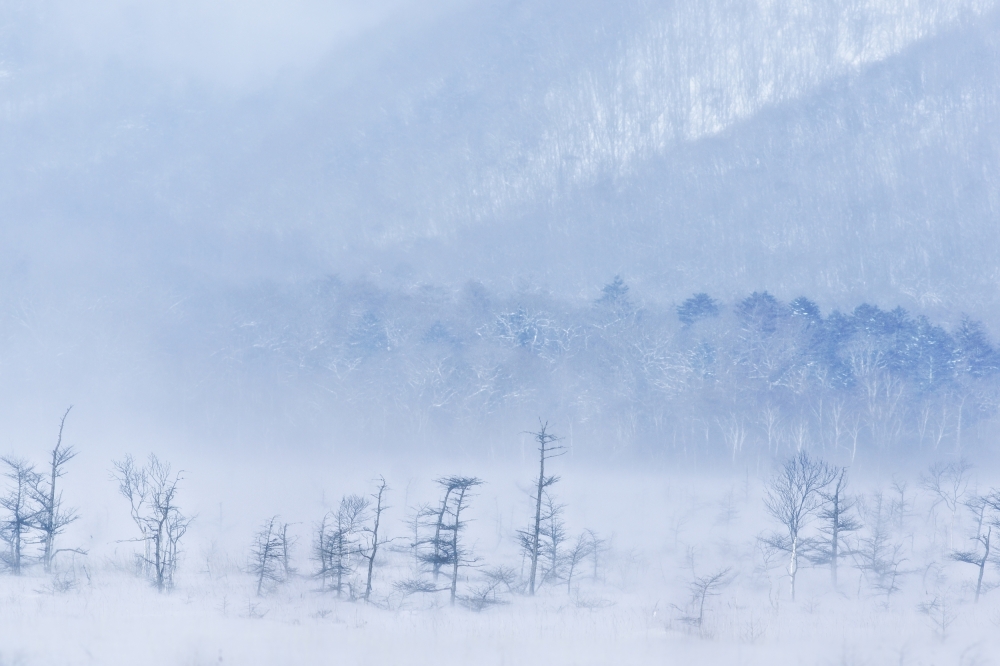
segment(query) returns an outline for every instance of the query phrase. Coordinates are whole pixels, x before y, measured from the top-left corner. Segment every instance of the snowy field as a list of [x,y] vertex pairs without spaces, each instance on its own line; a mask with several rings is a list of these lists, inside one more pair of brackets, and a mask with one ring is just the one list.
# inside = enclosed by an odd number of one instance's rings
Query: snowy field
[[[945,502],[916,477],[903,486],[902,477],[857,479],[851,486],[859,529],[845,535],[838,590],[832,589],[828,566],[801,563],[796,602],[789,599],[786,553],[768,555],[759,538],[780,527],[765,512],[762,497],[770,474],[734,473],[730,480],[682,472],[644,473],[595,472],[564,464],[558,489],[569,542],[588,527],[603,539],[596,570],[591,553],[584,556],[568,585],[565,560],[532,598],[522,594],[524,570],[515,530],[530,520],[529,498],[518,478],[531,470],[497,465],[496,477],[470,501],[467,541],[478,562],[460,570],[457,606],[449,606],[447,592],[405,594],[397,584],[422,572],[411,546],[408,519],[418,502],[434,500],[435,487],[425,479],[392,484],[383,526],[389,541],[376,561],[371,602],[352,601],[320,588],[311,556],[313,535],[332,490],[314,496],[311,483],[303,483],[283,501],[300,502],[299,511],[283,506],[295,535],[291,575],[258,593],[249,562],[255,524],[247,515],[229,517],[226,503],[211,502],[192,474],[178,497],[202,505],[183,543],[174,589],[160,594],[135,568],[127,509],[111,483],[96,484],[88,499],[109,502],[103,511],[90,511],[64,538],[66,548],[91,531],[88,555],[62,558],[54,577],[30,567],[24,575],[0,577],[0,664],[14,664],[468,664],[742,663],[747,664],[985,664],[993,662],[1000,623],[1000,596],[987,593],[973,604],[977,568],[954,560],[952,553],[970,547],[976,516],[960,504],[953,516]],[[468,603],[483,586],[485,570],[507,564],[519,573],[511,590],[500,589],[496,603],[477,610]],[[226,495],[252,513],[269,503],[271,490],[233,484]],[[898,577],[889,586],[864,555],[877,535]],[[728,569],[720,585],[706,595],[701,625],[692,585],[697,579]],[[960,503],[986,491],[971,469],[962,480]],[[984,591],[1000,580],[995,565],[985,566]],[[817,537],[823,521],[813,517],[806,532]],[[360,590],[363,567],[351,575]],[[874,504],[879,488],[884,492],[881,509]]]

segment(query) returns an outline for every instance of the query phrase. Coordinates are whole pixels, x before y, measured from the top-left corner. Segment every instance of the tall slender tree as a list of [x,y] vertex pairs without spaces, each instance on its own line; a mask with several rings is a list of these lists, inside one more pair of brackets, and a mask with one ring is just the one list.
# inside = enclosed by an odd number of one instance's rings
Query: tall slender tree
[[830,567],[831,582],[835,589],[838,585],[838,564],[846,555],[842,548],[843,541],[846,534],[860,529],[861,523],[853,515],[856,501],[847,495],[847,468],[832,468],[833,479],[819,494],[823,503],[817,515],[823,523],[820,529],[826,536],[824,546],[816,559],[816,563],[828,563]]
[[78,454],[72,446],[63,446],[63,437],[66,420],[72,408],[70,405],[63,415],[60,423],[57,441],[49,456],[47,478],[40,475],[32,491],[33,498],[38,506],[38,528],[41,533],[42,548],[42,563],[46,573],[51,572],[53,560],[56,554],[55,539],[67,526],[78,518],[75,509],[63,509],[61,490],[57,489],[57,480],[65,474],[64,466]]
[[380,526],[383,512],[388,508],[384,502],[388,486],[384,477],[380,477],[376,491],[370,496],[374,500],[372,512],[372,525],[363,529],[368,536],[367,545],[360,548],[359,553],[367,561],[367,573],[365,591],[363,596],[364,602],[369,602],[372,590],[374,567],[379,548],[389,541],[379,536]]
[[536,589],[541,538],[543,527],[543,506],[545,490],[553,485],[560,479],[556,476],[547,476],[545,470],[546,462],[565,453],[564,447],[556,443],[561,439],[548,431],[548,422],[541,422],[539,431],[530,433],[538,444],[539,458],[539,472],[533,498],[535,505],[534,518],[529,530],[519,532],[522,541],[528,551],[530,558],[530,570],[528,584],[528,594],[534,596]]

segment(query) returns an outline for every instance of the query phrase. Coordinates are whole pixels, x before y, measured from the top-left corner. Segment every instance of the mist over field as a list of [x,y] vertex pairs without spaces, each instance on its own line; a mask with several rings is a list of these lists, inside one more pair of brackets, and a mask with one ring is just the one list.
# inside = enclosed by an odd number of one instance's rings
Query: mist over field
[[0,422],[4,425],[0,530],[0,664],[150,663],[548,663],[986,664],[996,660],[1000,570],[991,529],[1000,529],[1000,268],[1000,3],[990,0],[667,1],[311,0],[245,2],[0,0]]

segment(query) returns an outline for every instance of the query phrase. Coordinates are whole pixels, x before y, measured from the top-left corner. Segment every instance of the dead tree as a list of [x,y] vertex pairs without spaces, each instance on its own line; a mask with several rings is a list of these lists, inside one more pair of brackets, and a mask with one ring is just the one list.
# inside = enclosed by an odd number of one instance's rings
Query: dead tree
[[132,540],[143,542],[142,570],[150,576],[158,591],[164,591],[172,588],[179,555],[179,543],[192,520],[182,514],[177,504],[177,493],[183,472],[173,475],[169,464],[161,462],[156,456],[151,454],[145,466],[138,468],[130,454],[121,461],[114,461],[113,479],[118,481],[120,494],[129,501],[131,515],[140,532],[140,537]]
[[801,451],[784,463],[780,471],[769,481],[764,501],[768,513],[783,525],[783,531],[764,538],[764,542],[770,547],[787,553],[789,557],[788,569],[791,597],[794,602],[796,578],[804,548],[812,545],[804,539],[803,530],[819,509],[822,499],[821,492],[835,479],[835,473],[823,461],[811,459],[805,451]]
[[958,509],[968,489],[973,464],[963,459],[952,463],[936,463],[929,468],[926,474],[921,475],[921,486],[933,496],[932,509],[943,503],[951,515],[948,531],[948,548],[954,548],[954,534],[958,513]]
[[370,496],[374,501],[371,527],[366,527],[362,530],[367,536],[367,543],[359,549],[359,554],[367,563],[367,573],[365,591],[362,600],[369,602],[372,589],[372,584],[375,561],[380,546],[388,543],[388,539],[380,539],[379,532],[382,514],[388,507],[384,505],[384,496],[388,488],[384,477],[380,477],[376,492]]
[[438,478],[437,483],[443,487],[444,493],[439,507],[432,512],[428,510],[425,515],[433,518],[434,533],[426,542],[431,548],[431,552],[423,554],[420,558],[424,563],[430,566],[433,577],[434,583],[436,585],[442,567],[448,564],[449,560],[447,547],[448,543],[445,522],[449,507],[449,503],[452,492],[456,490],[456,483],[461,477]]
[[899,590],[899,579],[908,572],[901,568],[905,560],[903,543],[893,539],[891,528],[891,511],[885,507],[885,502],[882,491],[874,492],[870,501],[866,502],[862,508],[866,526],[866,534],[857,541],[850,551],[856,567],[868,581],[873,589],[885,595],[887,604],[893,593]]
[[[367,515],[370,504],[368,499],[357,495],[343,496],[336,512],[328,513],[319,528],[316,545],[316,558],[321,565],[317,575],[321,578],[324,589],[328,576],[332,581],[332,587],[336,592],[338,598],[342,596],[345,585],[350,586],[349,580],[354,571],[356,560],[359,553],[358,534]],[[353,586],[351,596],[354,597]]]
[[518,576],[517,572],[512,568],[501,566],[483,572],[484,583],[470,590],[466,595],[459,597],[460,602],[468,608],[474,611],[479,612],[486,609],[506,602],[503,595],[513,593]]
[[6,495],[0,497],[0,504],[7,512],[7,517],[0,525],[0,537],[8,544],[8,552],[4,558],[9,569],[15,575],[21,575],[25,561],[24,554],[28,532],[37,526],[39,515],[39,509],[32,497],[32,489],[37,486],[39,477],[33,466],[23,459],[3,457],[2,462],[8,467],[4,475],[13,483]]
[[527,536],[527,544],[530,549],[530,571],[528,585],[528,594],[534,596],[536,589],[536,582],[543,524],[543,492],[558,481],[558,476],[546,476],[545,471],[546,462],[565,453],[564,447],[556,444],[560,438],[548,432],[548,422],[540,422],[540,431],[531,433],[538,444],[539,458],[539,473],[535,490],[535,494],[532,498],[535,502],[534,520],[529,530],[521,532],[522,544]]
[[698,628],[700,636],[703,630],[706,602],[709,597],[718,595],[720,590],[731,582],[730,574],[732,568],[725,568],[708,575],[694,578],[689,587],[691,597],[689,605],[696,613],[692,612],[680,618],[685,623]]
[[[63,509],[61,491],[57,490],[57,480],[65,474],[64,466],[77,455],[72,446],[63,447],[63,435],[66,419],[72,407],[71,405],[63,415],[60,423],[57,441],[49,456],[49,466],[47,478],[39,475],[36,483],[32,488],[33,501],[38,505],[38,529],[41,533],[42,555],[41,555],[43,567],[46,573],[51,572],[53,560],[57,552],[55,548],[55,538],[70,524],[78,518],[75,509]],[[82,551],[73,549],[75,553]]]
[[250,557],[249,570],[256,577],[256,594],[261,597],[265,584],[277,584],[286,581],[290,575],[289,556],[289,542],[287,533],[288,523],[281,523],[276,515],[267,521],[255,535]]
[[574,574],[577,568],[590,553],[591,550],[594,546],[587,532],[580,533],[572,548],[566,553],[565,558],[567,589],[567,594],[572,593],[572,583]]
[[548,582],[552,583],[561,579],[564,560],[562,546],[566,539],[566,530],[562,516],[565,506],[556,502],[550,493],[546,492],[545,497],[540,537],[542,541],[542,553],[546,560],[539,585]]
[[595,583],[598,580],[599,566],[602,556],[609,550],[606,539],[599,538],[596,532],[588,528],[585,532],[588,536],[590,544],[589,552],[592,562],[592,579]]
[[[985,534],[980,534],[974,539],[977,543],[977,549],[970,551],[956,551],[951,554],[952,559],[956,561],[974,565],[978,568],[978,575],[975,593],[975,598],[974,603],[978,603],[981,591],[985,567],[990,554],[992,525],[990,526]],[[978,552],[979,544],[983,548],[982,553]]]
[[473,477],[449,477],[446,481],[446,485],[452,489],[453,499],[450,512],[452,520],[448,528],[451,538],[448,551],[452,570],[450,588],[450,604],[454,606],[456,599],[459,567],[475,562],[468,551],[462,544],[459,537],[461,532],[465,529],[466,523],[461,516],[462,510],[467,507],[466,503],[471,494],[470,491],[475,487],[483,484],[483,480]]
[[817,564],[828,563],[830,567],[831,581],[835,590],[838,586],[838,569],[839,561],[844,558],[845,554],[841,546],[845,535],[860,529],[861,524],[852,514],[855,508],[856,501],[846,495],[847,481],[847,468],[832,468],[834,479],[818,493],[823,502],[818,515],[823,524],[820,529],[826,536],[824,547],[813,560]]

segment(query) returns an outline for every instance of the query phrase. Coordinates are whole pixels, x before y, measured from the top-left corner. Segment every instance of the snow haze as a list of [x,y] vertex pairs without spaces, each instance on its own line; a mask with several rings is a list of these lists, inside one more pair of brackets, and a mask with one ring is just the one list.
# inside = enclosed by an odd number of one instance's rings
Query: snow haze
[[0,664],[367,663],[514,663],[983,664],[995,662],[998,569],[991,529],[999,529],[1000,341],[1000,3],[993,0],[649,1],[480,0],[270,1],[0,0],[0,421],[5,432],[0,495]]

